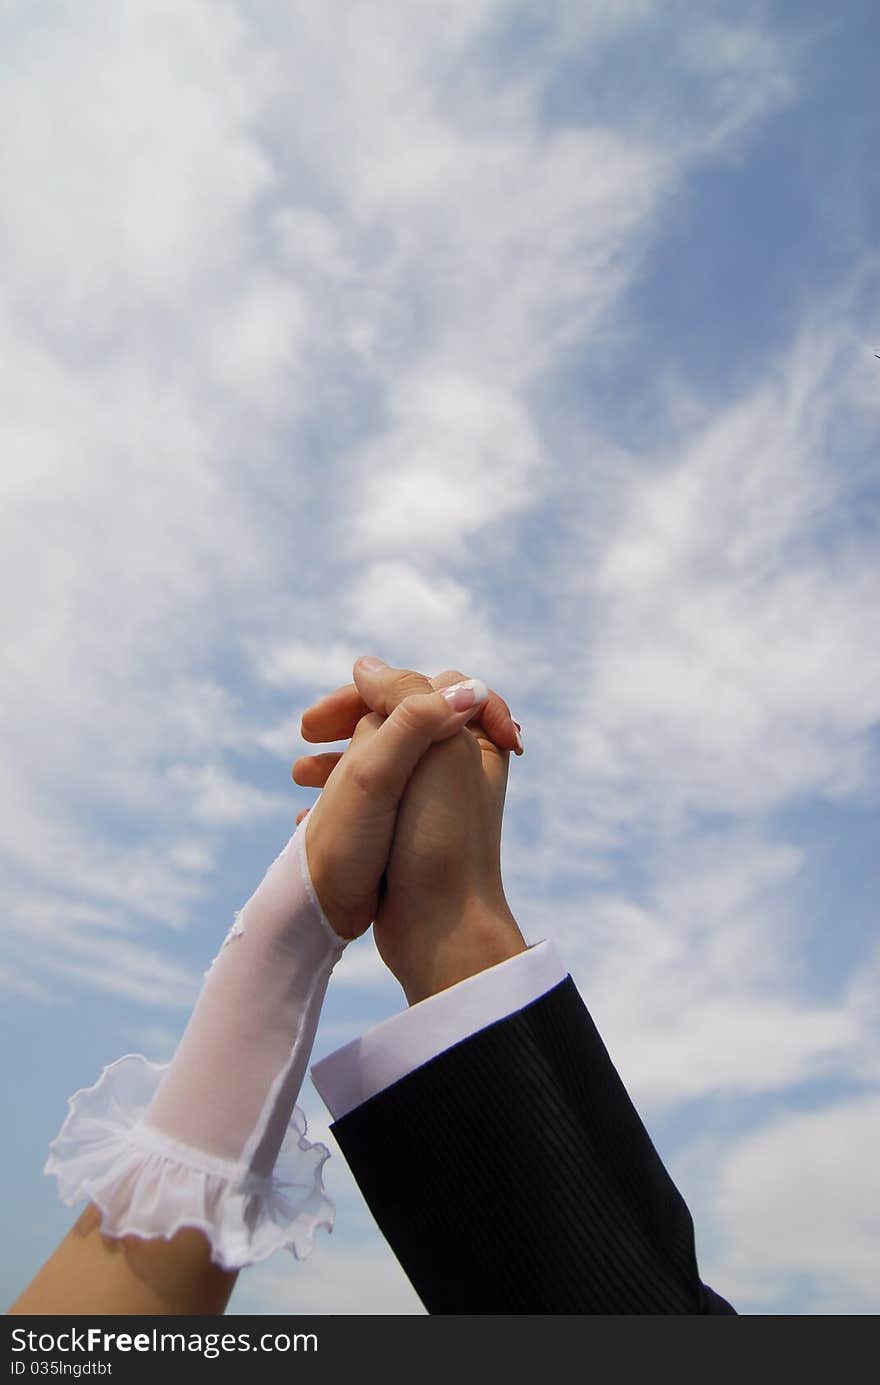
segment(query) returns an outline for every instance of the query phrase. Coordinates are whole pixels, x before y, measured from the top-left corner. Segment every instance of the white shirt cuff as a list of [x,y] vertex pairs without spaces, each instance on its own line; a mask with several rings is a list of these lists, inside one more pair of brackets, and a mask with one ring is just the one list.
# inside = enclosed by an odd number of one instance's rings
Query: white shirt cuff
[[334,1119],[338,1119],[444,1051],[481,1030],[525,1007],[565,979],[568,974],[552,942],[545,940],[519,954],[435,994],[385,1021],[313,1065],[310,1070],[314,1085]]

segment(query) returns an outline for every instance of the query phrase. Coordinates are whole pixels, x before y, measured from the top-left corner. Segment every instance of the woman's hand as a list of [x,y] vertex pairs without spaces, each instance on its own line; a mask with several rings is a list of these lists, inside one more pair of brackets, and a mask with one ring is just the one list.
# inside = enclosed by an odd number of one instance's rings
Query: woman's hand
[[[463,732],[433,745],[416,764],[398,808],[394,836],[374,924],[374,934],[380,955],[402,984],[410,1004],[525,949],[525,944],[505,899],[500,870],[501,829],[509,760],[508,747],[522,745],[505,701],[492,693]],[[307,741],[329,741],[363,733],[357,730],[366,723],[370,735],[379,718],[393,713],[400,700],[417,691],[445,688],[460,681],[465,675],[449,669],[432,680],[412,671],[385,667],[370,672],[357,662],[354,682],[313,704],[302,717],[302,735]],[[296,783],[320,788],[352,749],[300,758],[292,769]],[[320,808],[321,801],[300,813],[297,821]],[[309,857],[311,862],[311,823],[309,830]]]

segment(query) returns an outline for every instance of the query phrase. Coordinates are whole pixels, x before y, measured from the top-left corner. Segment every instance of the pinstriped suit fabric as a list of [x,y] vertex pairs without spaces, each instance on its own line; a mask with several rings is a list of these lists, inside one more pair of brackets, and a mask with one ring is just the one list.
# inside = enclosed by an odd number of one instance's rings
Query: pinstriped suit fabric
[[699,1280],[691,1215],[658,1156],[570,976],[530,1005],[457,1044],[335,1122],[331,1128],[378,1223],[429,1312],[436,1314],[736,1314],[732,1307]]

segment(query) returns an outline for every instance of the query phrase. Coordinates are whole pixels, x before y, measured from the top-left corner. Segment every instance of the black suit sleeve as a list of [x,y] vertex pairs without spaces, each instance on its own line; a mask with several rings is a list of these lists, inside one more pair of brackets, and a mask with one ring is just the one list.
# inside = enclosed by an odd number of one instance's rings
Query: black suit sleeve
[[570,976],[536,1001],[445,1051],[335,1122],[331,1128],[376,1220],[430,1314],[735,1314],[733,1307],[699,1280],[691,1214],[662,1164]]

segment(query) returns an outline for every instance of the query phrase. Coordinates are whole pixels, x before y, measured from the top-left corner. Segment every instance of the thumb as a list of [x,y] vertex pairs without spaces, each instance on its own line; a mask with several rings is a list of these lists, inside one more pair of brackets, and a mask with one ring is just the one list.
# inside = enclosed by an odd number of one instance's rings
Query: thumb
[[397,806],[418,763],[429,747],[458,733],[479,710],[489,696],[488,687],[481,679],[471,678],[437,692],[413,693],[406,696],[394,707],[381,725],[358,746],[358,729],[352,739],[352,750],[357,746],[356,760],[358,778],[379,806]]

